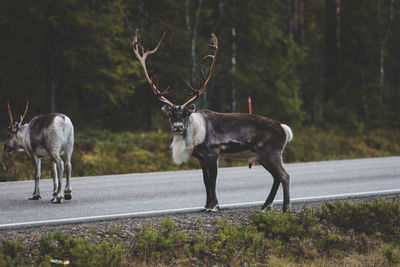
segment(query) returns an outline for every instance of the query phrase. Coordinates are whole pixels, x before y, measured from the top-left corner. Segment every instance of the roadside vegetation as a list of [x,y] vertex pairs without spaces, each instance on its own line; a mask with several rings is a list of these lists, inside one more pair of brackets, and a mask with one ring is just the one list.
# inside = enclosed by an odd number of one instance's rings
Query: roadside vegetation
[[[304,208],[300,212],[284,214],[273,210],[266,213],[254,212],[249,223],[244,225],[226,220],[220,220],[211,232],[202,221],[198,221],[195,228],[189,231],[177,229],[171,217],[165,217],[159,225],[142,226],[140,230],[133,233],[135,242],[126,242],[119,238],[120,229],[116,228],[110,231],[102,241],[94,242],[90,236],[82,237],[73,237],[62,232],[56,232],[39,238],[33,248],[26,245],[23,238],[14,241],[5,240],[0,248],[0,266],[15,266],[20,265],[51,266],[51,264],[69,262],[70,266],[141,266],[145,265],[156,266],[174,265],[197,266],[227,265],[234,266],[266,264],[270,266],[286,266],[291,264],[311,266],[330,266],[334,265],[347,266],[384,266],[400,264],[400,203],[398,199],[386,200],[382,198],[376,198],[370,202],[344,202],[339,201],[323,204],[319,210]],[[96,235],[96,228],[91,233]]]
[[[106,130],[77,131],[72,162],[73,168],[72,173],[73,177],[114,174],[191,169],[200,168],[196,159],[192,158],[180,167],[173,164],[169,146],[173,138],[169,131],[135,132],[113,132]],[[310,127],[293,128],[294,140],[285,148],[284,155],[285,163],[298,162],[345,159],[400,155],[400,130],[387,130],[383,129],[350,131],[337,128],[320,128],[308,126]],[[29,158],[23,153],[14,153],[10,155],[5,153],[0,153],[0,181],[7,181],[28,180],[33,178],[34,168]],[[220,166],[247,166],[247,161],[230,161],[220,160]],[[48,159],[43,159],[42,178],[50,178],[50,165]]]

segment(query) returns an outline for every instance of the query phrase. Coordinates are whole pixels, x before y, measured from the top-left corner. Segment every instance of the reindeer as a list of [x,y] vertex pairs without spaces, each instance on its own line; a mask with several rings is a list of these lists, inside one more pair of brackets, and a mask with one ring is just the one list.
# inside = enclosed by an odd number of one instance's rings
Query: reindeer
[[[63,198],[69,201],[72,197],[72,189],[70,184],[71,168],[71,158],[73,150],[74,138],[74,129],[71,121],[65,114],[55,113],[35,116],[29,123],[22,124],[28,109],[29,101],[27,101],[24,114],[20,116],[20,122],[14,121],[9,101],[8,100],[7,105],[10,118],[9,132],[8,137],[3,147],[3,151],[10,153],[17,151],[25,151],[32,161],[35,166],[35,185],[33,194],[30,200],[37,200],[41,198],[39,187],[39,183],[41,168],[41,158],[48,157],[51,159],[52,167],[53,189],[53,196],[51,200],[52,203],[61,203]],[[62,178],[64,170],[64,163],[60,156],[64,153],[66,154],[66,161],[65,165],[66,171],[66,184],[64,194],[64,198],[61,192],[62,186]]]
[[133,52],[141,64],[145,77],[153,92],[164,105],[162,109],[169,119],[173,140],[171,145],[173,161],[178,165],[186,161],[191,155],[199,160],[203,173],[203,179],[206,191],[206,202],[204,211],[210,211],[215,212],[219,210],[218,202],[216,194],[216,183],[219,155],[228,158],[249,158],[249,163],[255,160],[271,173],[274,180],[272,188],[262,208],[263,211],[270,209],[280,184],[283,186],[283,211],[286,212],[290,203],[289,188],[290,177],[283,167],[282,155],[285,145],[292,140],[293,136],[290,127],[275,120],[259,116],[240,113],[220,113],[207,110],[197,111],[193,103],[204,91],[209,83],[214,72],[218,46],[218,41],[215,35],[211,34],[213,43],[208,45],[214,49],[214,54],[210,54],[203,57],[198,66],[202,64],[206,59],[212,59],[207,78],[203,70],[200,79],[203,85],[198,89],[194,89],[188,81],[189,91],[186,93],[192,97],[181,106],[173,103],[165,97],[169,92],[169,87],[161,92],[148,74],[145,62],[147,57],[157,51],[164,37],[165,33],[154,49],[145,51],[143,47],[139,53],[138,28],[133,39]]

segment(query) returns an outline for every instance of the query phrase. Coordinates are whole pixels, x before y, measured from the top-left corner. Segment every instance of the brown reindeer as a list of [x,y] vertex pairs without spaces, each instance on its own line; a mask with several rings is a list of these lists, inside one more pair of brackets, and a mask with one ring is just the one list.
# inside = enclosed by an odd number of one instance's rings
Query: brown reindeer
[[266,210],[270,208],[277,192],[279,185],[282,184],[284,197],[283,206],[283,212],[287,211],[290,202],[289,189],[290,176],[283,167],[282,155],[285,145],[292,140],[293,136],[291,129],[286,125],[274,120],[265,117],[240,113],[220,113],[207,110],[196,111],[193,102],[203,93],[210,81],[215,69],[216,58],[218,51],[218,41],[215,35],[211,34],[213,42],[210,46],[214,49],[214,53],[204,57],[198,65],[202,64],[207,59],[212,59],[207,78],[202,70],[203,77],[200,78],[202,85],[198,90],[189,84],[190,98],[182,106],[173,103],[165,97],[168,93],[169,86],[165,91],[160,92],[148,74],[145,63],[147,56],[157,51],[164,37],[165,33],[155,48],[145,52],[143,47],[139,53],[138,28],[133,39],[133,52],[141,64],[147,81],[158,99],[165,104],[162,108],[163,112],[168,116],[173,136],[173,141],[171,145],[173,161],[177,164],[183,163],[192,155],[198,159],[202,168],[207,198],[206,197],[205,211],[215,211],[219,209],[216,193],[217,163],[219,155],[229,158],[247,158],[250,162],[255,160],[271,173],[274,180],[272,188],[261,209]]

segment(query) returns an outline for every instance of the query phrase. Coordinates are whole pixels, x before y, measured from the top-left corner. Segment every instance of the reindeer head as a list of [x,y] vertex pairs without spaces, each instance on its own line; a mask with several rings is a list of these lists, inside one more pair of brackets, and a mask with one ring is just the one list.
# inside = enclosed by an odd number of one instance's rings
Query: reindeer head
[[29,101],[26,102],[26,105],[24,114],[20,116],[20,122],[16,121],[13,120],[13,118],[9,101],[7,101],[7,105],[10,118],[9,133],[5,143],[2,150],[8,153],[11,153],[22,148],[23,144],[23,133],[26,126],[22,124],[24,118],[27,112],[29,104]]
[[168,116],[171,128],[173,134],[185,134],[186,130],[188,126],[189,118],[192,113],[195,112],[195,106],[194,104],[190,104],[185,107],[183,107],[179,105],[175,105],[174,107],[170,107],[169,105],[164,105],[162,108],[163,112]]
[[148,50],[145,52],[142,45],[141,54],[139,51],[138,30],[137,28],[133,41],[133,50],[135,55],[141,64],[147,81],[150,85],[154,94],[158,97],[159,100],[165,104],[162,108],[163,112],[168,116],[171,128],[173,134],[179,134],[184,135],[187,129],[190,115],[195,111],[195,105],[191,103],[196,100],[204,91],[209,83],[214,72],[217,53],[218,51],[218,42],[217,37],[213,34],[211,34],[213,43],[208,45],[214,49],[214,54],[207,55],[196,65],[199,66],[208,58],[212,59],[212,60],[207,78],[202,69],[202,77],[198,76],[198,78],[202,84],[201,88],[196,89],[188,83],[189,90],[185,90],[186,92],[191,98],[182,105],[177,105],[173,103],[165,97],[169,92],[169,87],[161,93],[148,74],[145,61],[148,55],[155,53],[158,49],[165,35],[165,32],[161,39],[153,50]]

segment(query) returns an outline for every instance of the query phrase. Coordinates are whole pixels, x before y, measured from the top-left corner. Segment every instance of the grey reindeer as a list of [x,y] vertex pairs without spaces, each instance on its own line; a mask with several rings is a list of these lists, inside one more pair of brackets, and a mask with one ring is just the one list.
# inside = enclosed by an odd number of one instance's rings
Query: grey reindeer
[[202,168],[206,194],[205,211],[215,211],[219,209],[216,193],[216,183],[219,155],[228,158],[244,158],[249,159],[249,168],[253,161],[258,161],[273,177],[274,181],[270,192],[261,209],[266,210],[270,208],[281,183],[283,187],[283,212],[287,211],[290,202],[289,189],[290,176],[283,167],[282,155],[285,145],[292,140],[293,134],[289,126],[265,117],[240,113],[219,113],[207,110],[195,111],[195,105],[191,103],[203,93],[210,81],[215,68],[216,57],[218,50],[218,41],[216,36],[212,34],[213,44],[209,44],[214,50],[214,54],[206,55],[198,65],[202,64],[205,59],[212,59],[208,76],[202,70],[202,77],[199,77],[202,84],[198,90],[189,85],[189,94],[191,98],[182,105],[177,105],[168,100],[165,96],[168,92],[169,87],[164,91],[160,92],[148,74],[145,63],[147,56],[157,51],[164,37],[165,33],[155,48],[145,52],[144,47],[139,52],[138,29],[133,39],[133,52],[141,64],[147,81],[150,85],[153,92],[164,105],[162,109],[169,119],[173,137],[173,141],[171,145],[173,160],[176,164],[180,164],[192,156],[198,159]]
[[[51,159],[53,184],[53,196],[51,200],[52,203],[61,203],[63,198],[69,201],[72,197],[72,190],[70,182],[71,172],[71,158],[73,150],[74,140],[74,128],[72,122],[66,115],[58,113],[53,113],[35,116],[29,123],[22,124],[24,118],[28,110],[29,102],[27,100],[24,114],[20,116],[20,122],[14,121],[9,101],[8,100],[7,105],[10,118],[9,132],[8,137],[2,149],[9,154],[15,151],[24,151],[31,158],[35,168],[35,185],[33,194],[30,200],[37,200],[41,198],[39,187],[39,182],[41,171],[41,158],[47,157]],[[62,178],[64,170],[64,163],[60,155],[65,153],[66,157],[65,167],[66,171],[66,184],[64,194],[64,198],[61,192],[62,186]]]

